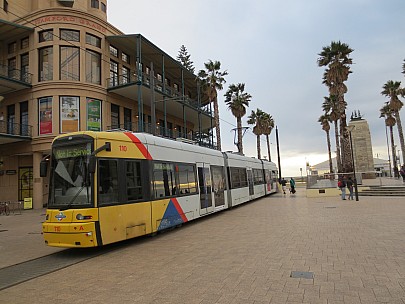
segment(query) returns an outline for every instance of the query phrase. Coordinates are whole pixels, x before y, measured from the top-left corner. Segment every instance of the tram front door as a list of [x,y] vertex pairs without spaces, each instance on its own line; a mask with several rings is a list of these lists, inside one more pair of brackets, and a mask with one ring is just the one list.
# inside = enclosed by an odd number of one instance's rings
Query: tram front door
[[208,213],[213,212],[214,208],[212,193],[212,187],[211,174],[209,164],[205,163],[198,163],[197,166],[198,172],[198,176],[200,195],[200,215],[204,215]]

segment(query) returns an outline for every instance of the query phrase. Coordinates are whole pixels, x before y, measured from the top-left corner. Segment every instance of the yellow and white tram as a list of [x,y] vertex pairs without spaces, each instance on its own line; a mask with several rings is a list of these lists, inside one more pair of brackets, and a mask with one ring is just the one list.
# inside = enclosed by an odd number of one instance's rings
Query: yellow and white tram
[[[46,219],[42,226],[46,245],[61,247],[88,247],[99,246],[157,232],[221,210],[227,209],[254,199],[276,192],[277,168],[274,163],[227,152],[222,152],[186,143],[158,137],[145,133],[117,132],[97,132],[88,131],[67,134],[56,137],[52,145],[49,198]],[[42,161],[41,166],[41,176],[45,176],[47,171],[47,161]]]

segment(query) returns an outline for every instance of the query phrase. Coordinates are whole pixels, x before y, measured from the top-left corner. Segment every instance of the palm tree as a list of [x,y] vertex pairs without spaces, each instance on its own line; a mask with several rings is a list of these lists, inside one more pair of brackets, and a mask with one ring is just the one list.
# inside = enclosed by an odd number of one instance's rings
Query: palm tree
[[324,112],[328,115],[330,120],[334,123],[335,133],[336,155],[337,167],[339,172],[342,172],[342,164],[340,152],[340,143],[339,136],[338,121],[340,116],[339,103],[335,95],[330,95],[330,97],[324,97],[324,101],[322,105],[322,108]]
[[331,146],[329,130],[330,132],[330,126],[329,122],[332,121],[330,115],[326,113],[319,117],[318,122],[320,122],[321,125],[323,130],[326,132],[327,137],[327,141],[328,151],[329,161],[330,173],[333,173],[333,168],[331,152]]
[[[404,105],[398,97],[404,93],[402,88],[400,87],[401,83],[400,81],[395,81],[389,80],[383,87],[381,94],[390,98],[389,102],[389,106],[393,113],[396,120],[397,127],[400,141],[401,149],[403,151],[405,151],[405,145],[403,132],[402,125],[399,112]],[[404,165],[405,163],[405,156],[402,152],[403,160]]]
[[275,126],[274,121],[271,115],[267,113],[264,113],[264,120],[263,133],[266,137],[267,147],[268,153],[268,157],[269,161],[271,161],[270,144],[269,136],[271,133],[274,127]]
[[388,102],[380,109],[380,118],[385,118],[385,125],[389,127],[390,133],[391,147],[393,163],[394,175],[395,177],[399,177],[397,165],[396,160],[396,152],[394,147],[395,145],[393,131],[393,125],[394,127],[396,123],[396,119],[393,116],[393,112]]
[[321,53],[319,53],[318,64],[320,66],[327,66],[323,79],[323,83],[328,86],[330,95],[335,95],[339,103],[339,111],[341,143],[341,148],[342,166],[344,172],[352,172],[353,166],[349,136],[347,129],[346,115],[345,110],[347,105],[344,99],[344,95],[347,91],[347,86],[343,83],[347,80],[350,73],[350,66],[353,62],[349,55],[353,50],[346,44],[339,41],[337,42],[332,41],[330,46],[323,47]]
[[217,90],[223,90],[223,83],[226,83],[224,76],[228,75],[227,71],[220,72],[221,64],[219,61],[214,61],[210,60],[206,63],[204,63],[206,70],[200,70],[197,78],[201,83],[203,89],[208,96],[210,104],[212,101],[214,105],[214,116],[216,132],[217,149],[221,151],[221,144],[220,125],[218,104],[217,97]]
[[252,96],[244,91],[245,87],[245,83],[239,83],[237,84],[231,84],[228,89],[224,96],[225,96],[225,102],[228,106],[232,113],[237,119],[237,127],[238,141],[237,145],[239,153],[243,154],[242,131],[242,122],[241,118],[246,114],[246,107],[248,107],[251,100]]
[[252,110],[251,114],[248,118],[248,124],[253,125],[254,125],[253,129],[253,133],[256,135],[257,143],[257,149],[258,159],[261,159],[261,154],[260,137],[263,133],[264,115],[266,113],[259,109],[257,109],[256,112]]

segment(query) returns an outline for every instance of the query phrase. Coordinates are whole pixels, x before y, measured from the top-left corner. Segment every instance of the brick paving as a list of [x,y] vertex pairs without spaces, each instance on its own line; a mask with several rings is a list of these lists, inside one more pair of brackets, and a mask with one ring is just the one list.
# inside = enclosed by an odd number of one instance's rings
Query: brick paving
[[[342,201],[337,197],[307,198],[304,189],[299,188],[296,196],[277,194],[185,225],[152,238],[143,238],[128,242],[118,249],[60,270],[0,291],[0,303],[24,304],[29,303],[98,303],[194,303],[199,304],[222,303],[314,303],[341,304],[405,303],[405,199],[400,197],[360,197],[360,201]],[[3,233],[13,233],[11,221],[0,216],[0,228],[8,231],[0,233],[1,267],[32,258],[52,253],[58,250],[44,246],[39,234],[12,235],[3,240]],[[22,216],[15,216],[19,224],[15,234],[24,232],[23,225],[36,232],[40,211],[24,211]],[[312,279],[290,277],[292,271],[313,273]]]

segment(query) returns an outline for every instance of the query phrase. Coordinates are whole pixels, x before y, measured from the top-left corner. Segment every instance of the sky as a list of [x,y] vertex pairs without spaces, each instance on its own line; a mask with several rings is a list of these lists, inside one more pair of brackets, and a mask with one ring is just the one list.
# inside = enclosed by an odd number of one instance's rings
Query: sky
[[[312,165],[328,160],[326,134],[317,120],[322,113],[323,98],[329,94],[326,86],[321,83],[325,68],[317,65],[318,54],[333,41],[340,41],[347,44],[354,50],[351,54],[354,63],[351,67],[352,73],[346,83],[348,90],[346,96],[348,122],[353,111],[359,111],[370,127],[374,157],[388,159],[384,119],[379,118],[379,110],[388,99],[381,94],[382,87],[388,80],[401,81],[405,87],[405,75],[401,73],[405,57],[405,0],[342,0],[338,2],[330,0],[197,0],[146,1],[110,0],[108,4],[108,22],[126,34],[141,34],[171,56],[176,59],[181,45],[185,45],[196,70],[204,69],[204,63],[210,60],[221,62],[221,69],[228,72],[223,91],[219,91],[218,98],[223,151],[237,151],[232,129],[236,127],[236,118],[232,115],[224,101],[224,95],[230,84],[245,83],[245,91],[253,96],[242,122],[243,126],[247,126],[247,116],[258,108],[272,115],[278,130],[282,176],[286,177],[306,174],[306,162]],[[250,128],[243,137],[244,154],[248,156],[256,156],[256,137]],[[270,136],[272,161],[277,162],[277,149],[274,129]],[[262,156],[267,155],[266,141],[263,135],[261,143]],[[332,152],[336,148],[332,136]],[[395,129],[396,142],[399,147],[399,140]],[[405,118],[403,109],[400,113]]]

